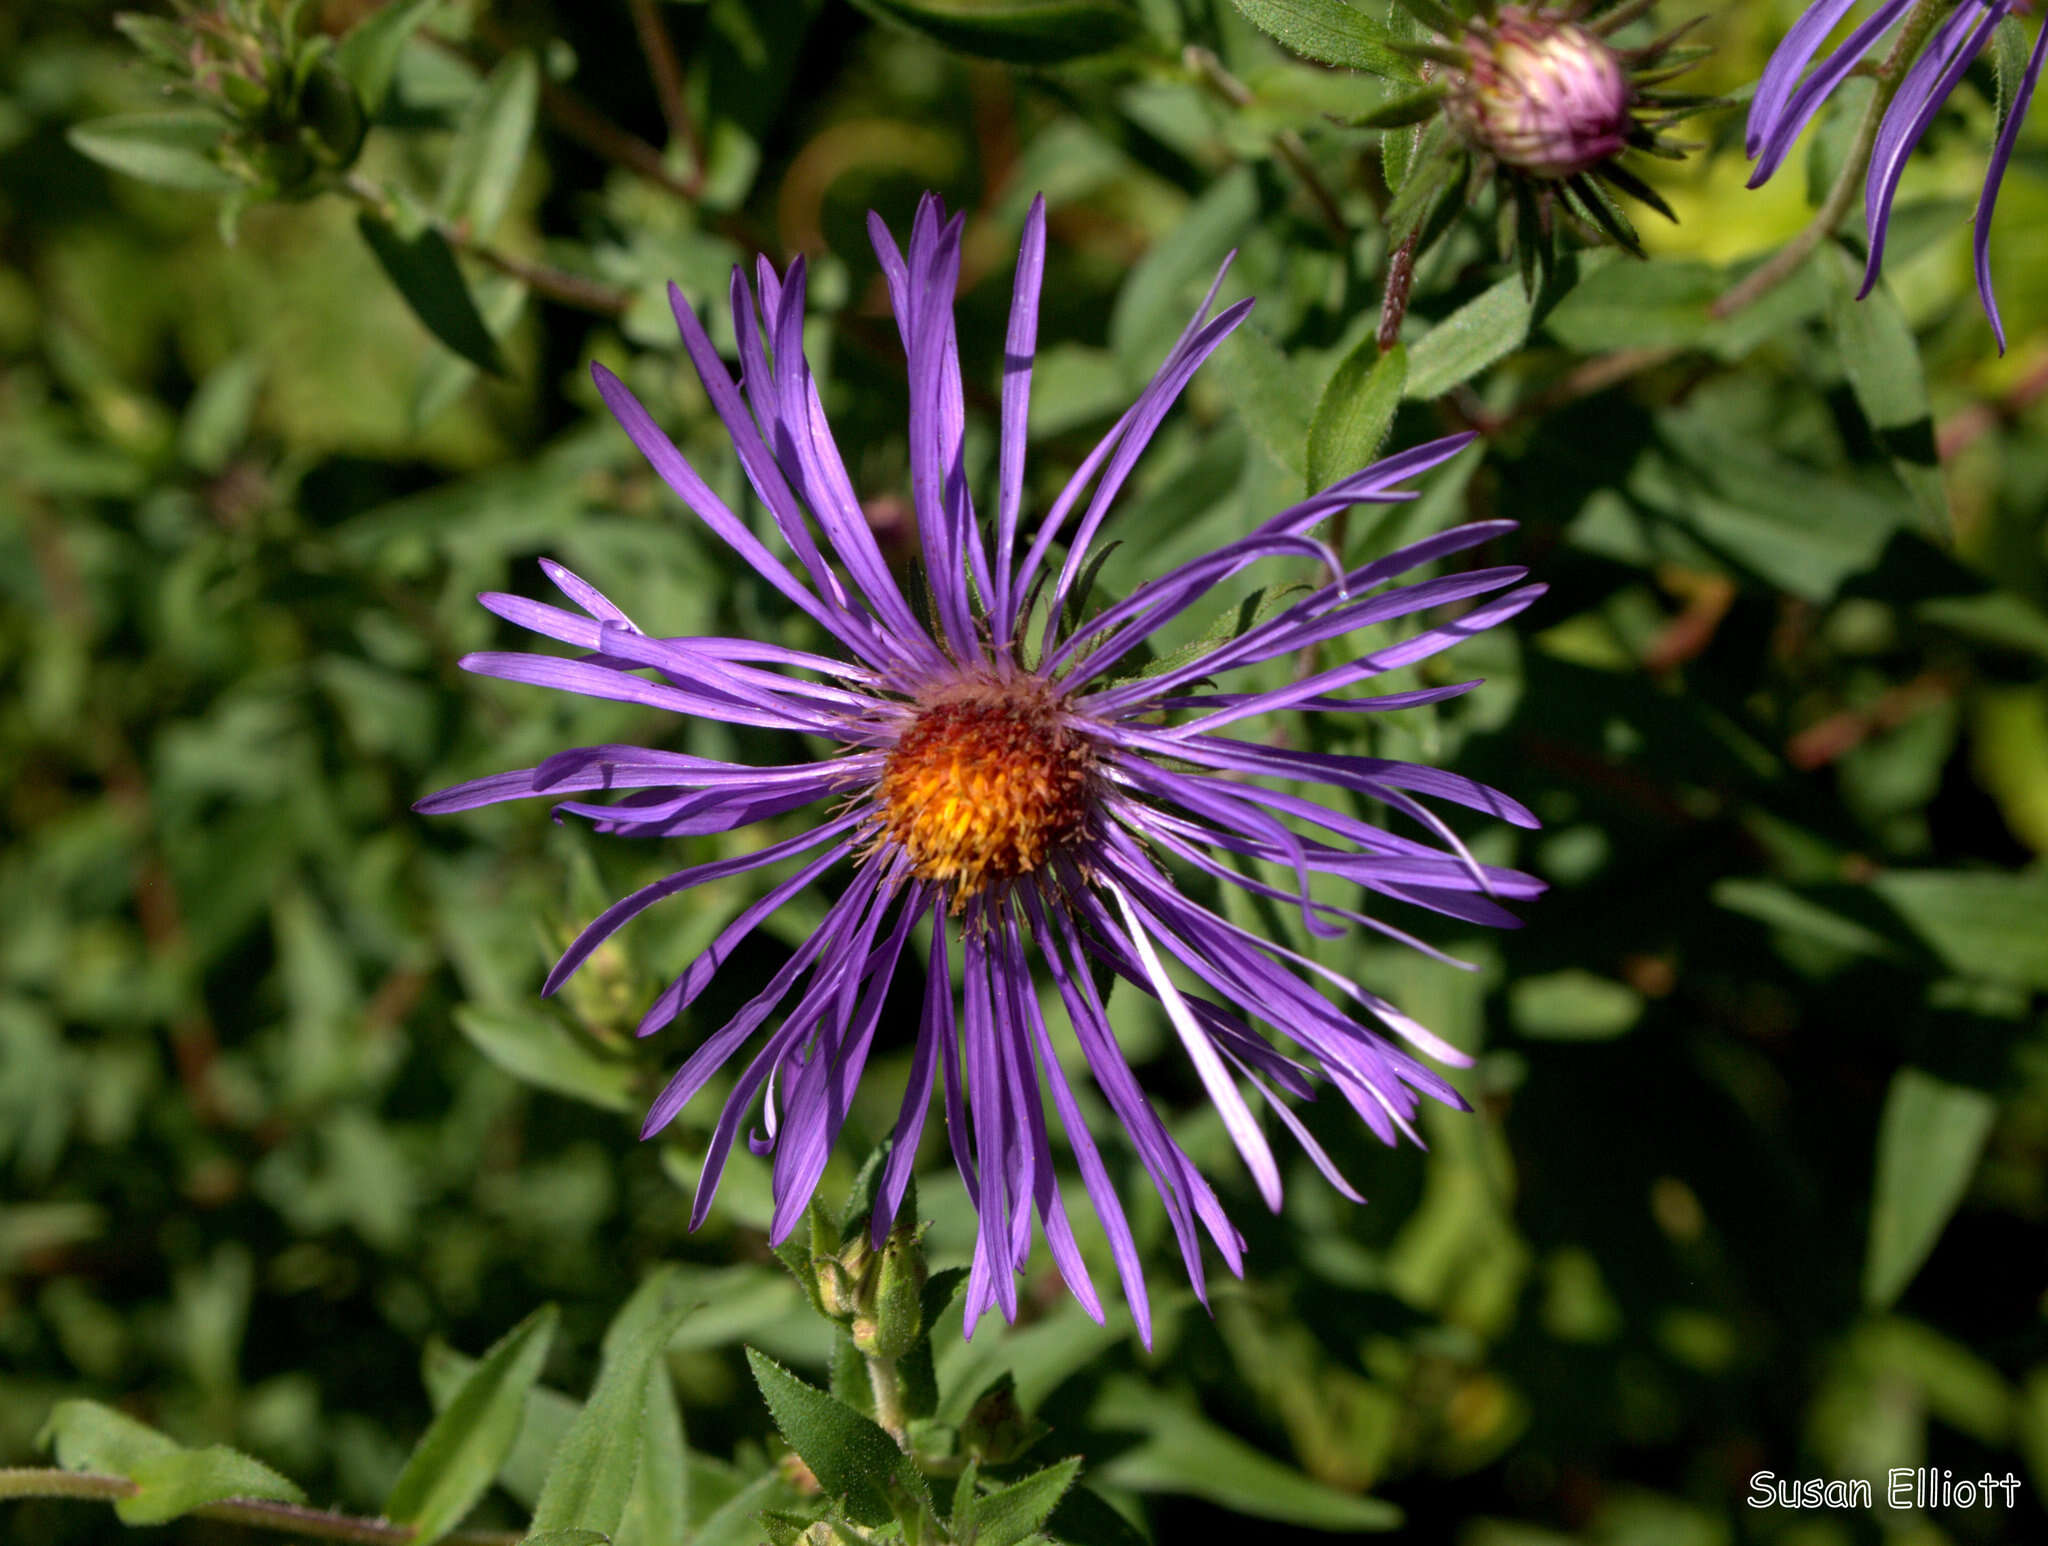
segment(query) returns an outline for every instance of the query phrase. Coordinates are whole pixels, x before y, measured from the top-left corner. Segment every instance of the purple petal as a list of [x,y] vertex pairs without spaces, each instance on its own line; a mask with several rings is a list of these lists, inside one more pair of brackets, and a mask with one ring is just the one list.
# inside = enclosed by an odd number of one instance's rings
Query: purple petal
[[1880,124],[1866,177],[1866,224],[1869,254],[1859,300],[1875,286],[1882,260],[1890,211],[1907,159],[2008,10],[2007,0],[1995,0],[1981,8],[1981,19],[1973,30],[1968,27],[1972,12],[1966,7],[1955,12],[1940,25],[1926,50],[1913,63]]
[[1992,286],[1989,245],[1992,218],[2004,174],[2015,148],[2020,128],[2028,112],[2048,51],[2048,25],[2042,27],[1994,148],[1974,222],[1973,240],[1975,272],[1981,301],[1994,332],[2000,355],[2006,351],[2006,335]]

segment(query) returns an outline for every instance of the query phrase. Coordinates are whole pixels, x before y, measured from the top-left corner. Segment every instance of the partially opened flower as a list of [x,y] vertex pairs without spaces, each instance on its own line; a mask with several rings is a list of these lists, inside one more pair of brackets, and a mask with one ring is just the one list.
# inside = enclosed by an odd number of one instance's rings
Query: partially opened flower
[[[1869,253],[1860,298],[1870,292],[1880,274],[1889,218],[1906,162],[1971,66],[1992,42],[1999,25],[2026,7],[2011,0],[1965,0],[1930,29],[1925,22],[1935,13],[1921,0],[1883,0],[1819,64],[1807,70],[1831,33],[1856,9],[1857,0],[1817,0],[1788,32],[1758,81],[1747,125],[1746,150],[1756,163],[1749,186],[1760,186],[1777,170],[1823,103],[1897,29],[1893,67],[1911,59],[1878,125],[1866,176],[1865,214]],[[2043,66],[2048,27],[2040,33],[2005,110],[1974,218],[1974,253],[1978,292],[2002,353],[2007,341],[1992,286],[1989,250],[1990,227],[1998,193]]]
[[[1346,506],[1413,498],[1398,486],[1456,453],[1469,437],[1435,441],[1364,470],[1147,583],[1074,628],[1062,622],[1133,465],[1196,368],[1245,317],[1250,301],[1194,318],[1156,375],[1032,528],[1023,517],[1025,434],[1046,236],[1042,201],[1029,212],[1006,340],[993,521],[980,520],[963,471],[963,392],[952,318],[962,223],[926,198],[904,253],[870,221],[909,361],[911,493],[932,607],[928,624],[882,559],[826,420],[803,353],[805,269],[734,276],[730,298],[744,385],[735,385],[689,305],[673,295],[682,338],[782,547],[775,551],[713,492],[615,376],[597,366],[598,388],[636,445],[689,508],[830,641],[820,654],[740,638],[662,637],[557,564],[545,567],[573,609],[495,593],[481,598],[498,615],[584,654],[474,654],[463,666],[488,675],[811,738],[825,754],[765,767],[619,744],[580,748],[422,800],[433,813],[542,794],[606,832],[657,838],[718,832],[817,806],[798,835],[670,875],[609,907],[567,950],[545,985],[552,993],[627,919],[691,886],[789,861],[795,869],[736,917],[646,1012],[640,1033],[659,1031],[700,995],[739,943],[788,900],[844,865],[851,873],[817,927],[735,1017],[697,1045],[648,1113],[644,1134],[660,1131],[720,1069],[750,1049],[713,1131],[692,1221],[704,1219],[735,1137],[761,1102],[753,1149],[771,1155],[778,1243],[803,1216],[878,1036],[891,980],[929,924],[924,1002],[872,1229],[878,1243],[899,1209],[935,1087],[941,1089],[954,1160],[980,1215],[966,1304],[969,1329],[992,1303],[1012,1317],[1036,1213],[1060,1272],[1091,1315],[1101,1314],[1056,1178],[1043,1082],[1143,1335],[1150,1323],[1138,1248],[1041,1009],[1034,973],[1049,980],[1093,1082],[1157,1188],[1198,1294],[1204,1231],[1236,1272],[1243,1241],[1132,1075],[1098,985],[1105,971],[1158,1001],[1266,1202],[1280,1205],[1281,1170],[1253,1102],[1263,1102],[1342,1193],[1356,1196],[1289,1106],[1327,1082],[1384,1142],[1411,1135],[1421,1096],[1460,1106],[1458,1093],[1401,1043],[1461,1066],[1467,1059],[1371,991],[1183,895],[1175,866],[1295,910],[1311,933],[1332,937],[1350,923],[1414,944],[1394,923],[1325,897],[1319,876],[1470,923],[1511,924],[1503,903],[1541,890],[1530,876],[1479,863],[1420,796],[1534,825],[1521,805],[1465,777],[1403,762],[1291,749],[1283,738],[1224,733],[1270,713],[1367,714],[1454,698],[1476,682],[1353,696],[1346,689],[1427,658],[1523,610],[1541,590],[1498,566],[1383,588],[1389,580],[1497,537],[1509,523],[1465,525],[1349,571],[1194,658],[1136,675],[1140,647],[1243,569],[1266,560],[1334,561],[1312,532]],[[1231,690],[1231,674],[1276,658],[1298,659],[1393,619],[1411,619],[1409,634],[1262,692]],[[1372,797],[1413,827],[1402,833],[1293,791],[1304,783]]]

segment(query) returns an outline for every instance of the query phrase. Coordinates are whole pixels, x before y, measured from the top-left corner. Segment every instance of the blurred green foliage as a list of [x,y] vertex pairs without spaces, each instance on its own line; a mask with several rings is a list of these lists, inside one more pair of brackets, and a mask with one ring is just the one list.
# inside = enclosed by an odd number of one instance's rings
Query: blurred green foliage
[[[1122,1511],[1063,1532],[1354,1531],[1393,1524],[1460,1546],[2028,1542],[2048,1531],[2048,768],[2048,269],[2022,260],[2048,221],[2041,129],[2024,137],[1994,238],[2012,352],[1997,359],[1972,294],[1966,223],[1992,130],[1990,90],[1960,93],[1908,181],[1881,290],[1859,306],[1834,246],[1749,311],[1716,322],[1707,304],[1805,217],[1796,177],[1745,194],[1736,113],[1696,119],[1699,154],[1647,172],[1681,218],[1642,226],[1650,261],[1582,250],[1532,295],[1495,261],[1490,221],[1455,223],[1419,263],[1401,350],[1374,365],[1388,193],[1379,134],[1349,127],[1395,88],[1295,57],[1220,0],[684,0],[684,4],[330,0],[300,8],[288,58],[348,81],[369,127],[257,164],[216,153],[276,103],[177,141],[127,116],[183,111],[97,0],[0,9],[0,1465],[36,1465],[46,1423],[65,1465],[165,1464],[180,1485],[495,1528],[600,1516],[637,1539],[749,1540],[814,1485],[772,1432],[835,1372],[833,1334],[766,1248],[767,1170],[742,1151],[702,1232],[684,1228],[711,1098],[647,1146],[632,1131],[650,1091],[816,918],[820,898],[786,909],[674,1030],[642,1046],[629,1033],[648,997],[754,893],[745,877],[698,890],[604,947],[556,1003],[536,997],[552,956],[612,896],[753,839],[699,838],[655,854],[507,808],[426,824],[407,810],[422,791],[575,744],[631,740],[766,761],[775,746],[636,710],[460,676],[452,662],[503,637],[474,592],[535,589],[538,556],[557,556],[665,631],[803,639],[794,620],[681,512],[598,408],[584,366],[602,358],[651,402],[710,481],[738,502],[741,475],[665,315],[669,280],[716,317],[729,268],[757,251],[811,260],[811,357],[859,489],[886,530],[905,485],[901,360],[861,221],[872,207],[899,229],[927,186],[970,211],[961,310],[974,467],[991,461],[994,381],[1017,229],[1035,191],[1052,212],[1030,489],[1043,504],[1148,374],[1226,250],[1259,309],[1163,429],[1119,515],[1108,591],[1233,534],[1364,454],[1468,425],[1487,438],[1410,505],[1347,531],[1361,554],[1478,515],[1523,522],[1508,551],[1554,587],[1515,635],[1481,638],[1449,662],[1484,691],[1373,730],[1373,751],[1452,764],[1528,800],[1547,827],[1473,842],[1555,885],[1514,936],[1431,939],[1477,965],[1464,975],[1394,946],[1304,942],[1475,1054],[1472,1115],[1430,1112],[1428,1153],[1379,1151],[1331,1111],[1305,1115],[1373,1205],[1345,1206],[1305,1167],[1269,1217],[1187,1071],[1162,1055],[1145,1072],[1250,1238],[1253,1274],[1203,1313],[1181,1289],[1157,1206],[1135,1210],[1164,1305],[1156,1348],[1085,1320],[1040,1255],[1017,1328],[928,1326],[938,1425],[964,1432],[990,1390],[1051,1431],[980,1503],[986,1539],[1062,1495]],[[1795,1513],[1747,1506],[1751,1475],[1870,1477],[1917,1464],[2025,1478],[2016,1509]],[[1737,91],[1801,7],[1765,1],[1709,9],[1704,88]],[[113,1528],[86,1503],[0,1500],[10,1541],[82,1543]],[[639,1458],[548,1468],[584,1413],[639,1412]],[[973,1215],[935,1150],[922,1208],[936,1265],[965,1260]],[[862,1089],[851,1133],[887,1131],[907,1048]],[[1117,1009],[1133,1057],[1171,1042],[1129,997]],[[1838,111],[1814,135],[1817,186],[1844,138]]]

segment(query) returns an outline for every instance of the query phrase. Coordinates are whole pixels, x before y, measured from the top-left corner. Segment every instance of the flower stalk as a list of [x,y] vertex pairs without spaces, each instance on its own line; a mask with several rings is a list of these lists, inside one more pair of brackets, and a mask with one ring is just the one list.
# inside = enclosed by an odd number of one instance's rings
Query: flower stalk
[[1865,177],[1882,121],[1902,85],[1907,67],[1926,42],[1939,18],[1954,7],[1955,0],[1922,0],[1907,17],[1887,57],[1873,71],[1858,71],[1874,78],[1875,88],[1857,127],[1850,149],[1831,189],[1806,226],[1770,258],[1712,304],[1710,314],[1718,319],[1736,314],[1786,281],[1839,225],[1846,216]]

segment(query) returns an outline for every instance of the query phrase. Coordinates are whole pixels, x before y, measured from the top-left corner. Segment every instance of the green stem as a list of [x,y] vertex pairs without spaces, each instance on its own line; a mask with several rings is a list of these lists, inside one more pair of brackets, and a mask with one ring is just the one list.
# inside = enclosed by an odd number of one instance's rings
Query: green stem
[[909,1418],[905,1405],[905,1392],[896,1359],[874,1354],[864,1354],[874,1400],[876,1421],[907,1451]]
[[[429,222],[433,230],[454,248],[527,285],[534,292],[561,303],[602,316],[618,317],[631,305],[632,295],[625,290],[570,272],[514,256],[477,239],[462,226],[434,216]],[[347,194],[384,220],[392,217],[393,202],[386,190],[361,175],[352,173],[342,185]]]
[[[192,1509],[193,1516],[317,1539],[373,1546],[403,1546],[418,1533],[413,1525],[343,1515],[300,1505],[262,1499],[230,1499]],[[36,1468],[0,1468],[0,1499],[37,1497],[113,1501],[139,1492],[136,1482],[114,1475]],[[525,1533],[456,1528],[441,1538],[458,1546],[518,1546]]]
[[1717,319],[1733,315],[1785,281],[1835,229],[1848,212],[1864,176],[1881,121],[1901,85],[1908,65],[1923,45],[1939,17],[1951,9],[1956,0],[1923,0],[1907,17],[1889,54],[1875,72],[1876,84],[1847,157],[1833,187],[1809,224],[1774,256],[1713,303],[1709,313]]

